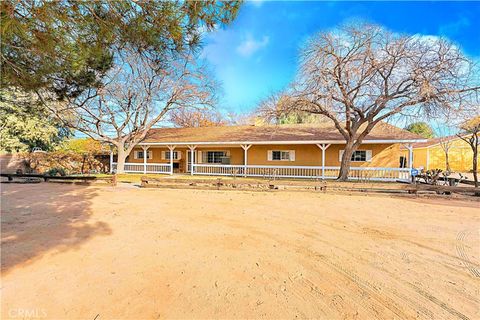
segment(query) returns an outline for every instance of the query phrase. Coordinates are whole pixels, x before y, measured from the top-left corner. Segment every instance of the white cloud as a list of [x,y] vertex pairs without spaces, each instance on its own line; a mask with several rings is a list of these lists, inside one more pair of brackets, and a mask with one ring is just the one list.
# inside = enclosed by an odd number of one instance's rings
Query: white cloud
[[256,7],[258,7],[262,6],[263,2],[263,0],[250,0],[246,2],[250,4],[251,4]]
[[263,36],[261,40],[254,39],[251,35],[247,35],[245,38],[236,49],[237,52],[241,55],[245,57],[248,57],[252,55],[259,50],[267,46],[269,42],[269,37],[267,36]]

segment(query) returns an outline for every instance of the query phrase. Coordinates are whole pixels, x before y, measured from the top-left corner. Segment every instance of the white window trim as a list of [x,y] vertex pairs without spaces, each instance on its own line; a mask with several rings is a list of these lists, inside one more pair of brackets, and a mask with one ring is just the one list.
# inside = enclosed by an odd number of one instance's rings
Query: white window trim
[[[173,152],[173,160],[179,160],[179,151],[175,150]],[[171,151],[165,151],[165,160],[170,160],[170,155]]]
[[203,153],[200,154],[206,158],[204,160],[202,157],[202,161],[200,163],[214,164],[218,164],[218,162],[209,162],[208,159],[208,153],[211,152],[221,152],[224,154],[223,157],[230,157],[230,150],[203,150]]
[[[295,150],[268,150],[267,155],[267,157],[268,161],[279,162],[291,162],[295,161]],[[280,158],[281,156],[281,159],[273,159],[273,152],[279,152],[281,153]],[[283,153],[288,153],[288,159],[282,159],[282,152]]]
[[[372,150],[363,149],[360,149],[355,151],[355,152],[359,151],[363,151],[366,152],[366,160],[364,161],[352,160],[350,161],[356,163],[371,162],[372,158]],[[341,162],[344,151],[345,150],[339,150],[339,162]],[[353,158],[353,153],[352,156]]]
[[[141,153],[145,152],[142,150],[135,150],[134,153],[134,159],[143,159],[143,153],[141,157],[140,154]],[[147,153],[147,159],[150,160],[153,158],[153,154],[151,150],[148,150]]]

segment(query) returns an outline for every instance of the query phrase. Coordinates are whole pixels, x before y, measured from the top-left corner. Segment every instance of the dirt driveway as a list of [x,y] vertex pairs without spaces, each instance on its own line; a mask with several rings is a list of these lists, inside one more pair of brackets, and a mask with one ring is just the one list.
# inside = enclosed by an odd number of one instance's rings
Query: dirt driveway
[[2,318],[96,319],[217,318],[237,319],[242,318],[402,319],[480,319],[479,202],[339,195],[286,192],[249,192],[137,189],[85,187],[43,183],[31,185],[2,185],[2,289]]

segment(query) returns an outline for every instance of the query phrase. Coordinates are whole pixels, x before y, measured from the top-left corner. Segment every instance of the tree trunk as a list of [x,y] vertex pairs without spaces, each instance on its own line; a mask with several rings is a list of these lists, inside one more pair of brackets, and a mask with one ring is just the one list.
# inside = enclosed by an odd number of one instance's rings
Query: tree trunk
[[354,148],[353,143],[354,145],[353,141],[348,141],[346,145],[342,156],[340,169],[338,178],[336,179],[339,181],[347,181],[350,169],[351,159],[352,155],[356,148]]
[[473,168],[472,168],[474,180],[474,184],[477,189],[479,187],[478,176],[478,146],[474,147],[476,148],[472,148],[474,152],[473,155]]
[[446,165],[446,171],[450,172],[449,158],[448,151],[445,153]]
[[82,174],[83,176],[84,172],[84,169],[85,165],[86,157],[84,154],[82,157],[81,175]]
[[121,174],[125,173],[124,168],[125,164],[125,160],[128,155],[125,151],[124,146],[123,144],[118,144],[117,147],[117,167],[116,172],[117,174]]

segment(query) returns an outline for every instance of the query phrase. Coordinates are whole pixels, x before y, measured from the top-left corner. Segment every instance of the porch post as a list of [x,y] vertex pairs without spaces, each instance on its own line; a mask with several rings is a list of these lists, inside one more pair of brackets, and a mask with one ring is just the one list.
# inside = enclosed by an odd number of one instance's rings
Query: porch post
[[173,152],[175,148],[175,146],[173,145],[169,145],[166,147],[168,147],[170,154],[170,175],[173,175]]
[[244,144],[246,145],[241,145],[241,146],[244,151],[244,177],[248,176],[247,175],[247,171],[248,157],[248,149],[253,145],[249,144],[250,145]]
[[113,174],[113,147],[114,146],[110,145],[110,174]]
[[322,151],[322,180],[324,180],[325,176],[325,153],[326,149],[331,145],[329,144],[317,144],[317,145]]
[[408,149],[409,153],[408,161],[409,173],[410,181],[412,181],[411,170],[412,172],[413,166],[413,148],[412,144],[408,144],[404,146]]
[[149,146],[142,146],[143,152],[143,156],[144,172],[142,173],[146,174],[147,172],[147,159]]
[[[190,150],[190,155],[191,165],[190,167],[191,175],[194,175],[194,171],[195,155],[195,149],[198,147],[195,145],[189,145],[188,147]],[[188,162],[187,160],[187,164],[188,166]]]

